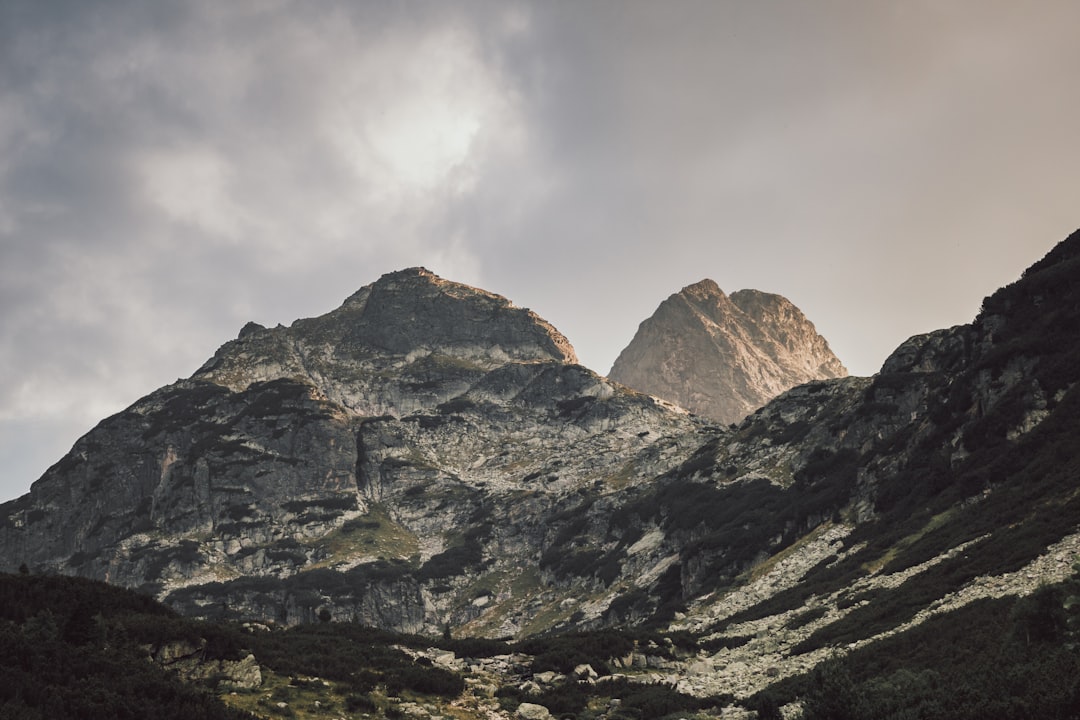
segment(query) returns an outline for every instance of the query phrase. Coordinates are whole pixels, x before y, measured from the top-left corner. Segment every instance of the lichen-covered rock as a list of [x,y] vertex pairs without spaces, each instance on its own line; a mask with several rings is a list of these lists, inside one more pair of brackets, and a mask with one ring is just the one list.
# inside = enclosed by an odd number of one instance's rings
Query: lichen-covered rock
[[195,645],[188,641],[179,640],[165,643],[156,648],[151,649],[151,659],[160,666],[176,674],[186,682],[201,682],[214,681],[222,690],[239,689],[251,689],[259,687],[262,683],[261,668],[254,655],[249,654],[238,660],[234,660],[206,657],[206,642]]
[[549,720],[553,717],[550,712],[545,706],[533,703],[523,702],[518,707],[514,716],[523,720]]

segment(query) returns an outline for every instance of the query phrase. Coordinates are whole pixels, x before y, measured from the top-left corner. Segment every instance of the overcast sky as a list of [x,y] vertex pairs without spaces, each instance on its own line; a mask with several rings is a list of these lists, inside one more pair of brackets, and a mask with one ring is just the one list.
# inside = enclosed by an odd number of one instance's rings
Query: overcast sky
[[249,319],[270,326],[324,313],[385,272],[415,265],[504,295],[548,319],[572,341],[584,365],[604,374],[641,322],[671,293],[708,276],[728,292],[749,287],[785,295],[804,311],[853,374],[871,374],[905,337],[971,320],[982,301],[1080,225],[1080,73],[1080,2],[999,0],[775,0],[515,2],[199,1],[0,0],[0,501],[16,497],[98,420],[194,370]]

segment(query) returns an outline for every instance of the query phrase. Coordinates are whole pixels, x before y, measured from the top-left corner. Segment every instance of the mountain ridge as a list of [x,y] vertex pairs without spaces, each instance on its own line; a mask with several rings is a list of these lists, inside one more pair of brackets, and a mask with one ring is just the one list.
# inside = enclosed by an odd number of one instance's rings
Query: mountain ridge
[[[693,661],[645,660],[635,671],[700,697],[730,691],[742,699],[805,673],[831,654],[877,648],[932,618],[989,600],[1032,596],[1040,583],[1067,579],[1080,544],[1080,457],[1075,448],[1080,398],[1080,236],[1077,231],[1009,285],[987,297],[973,322],[909,338],[898,346],[875,376],[815,380],[785,391],[733,428],[703,420],[598,376],[525,333],[518,359],[507,362],[466,346],[460,353],[357,350],[334,369],[317,321],[305,324],[304,364],[279,363],[279,377],[268,378],[256,357],[272,357],[283,334],[251,329],[195,377],[151,394],[91,432],[23,498],[0,506],[0,542],[6,562],[140,586],[187,613],[203,617],[254,618],[290,625],[327,617],[420,632],[522,638],[553,631],[643,625],[690,633],[703,648]],[[374,414],[378,403],[346,405],[357,377],[397,413]]]

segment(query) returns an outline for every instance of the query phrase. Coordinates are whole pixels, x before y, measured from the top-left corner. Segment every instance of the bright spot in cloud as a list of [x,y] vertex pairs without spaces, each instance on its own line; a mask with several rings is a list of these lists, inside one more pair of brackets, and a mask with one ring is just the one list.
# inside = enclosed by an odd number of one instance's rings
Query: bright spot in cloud
[[[503,104],[496,76],[481,61],[468,38],[452,30],[443,29],[425,36],[409,53],[391,42],[371,50],[371,54],[345,82],[336,111],[331,117],[331,130],[351,170],[370,185],[377,199],[391,201],[402,194],[430,191],[446,183],[452,192],[467,192],[473,181],[466,169],[479,134],[496,130]],[[383,104],[373,107],[371,99],[376,98]]]

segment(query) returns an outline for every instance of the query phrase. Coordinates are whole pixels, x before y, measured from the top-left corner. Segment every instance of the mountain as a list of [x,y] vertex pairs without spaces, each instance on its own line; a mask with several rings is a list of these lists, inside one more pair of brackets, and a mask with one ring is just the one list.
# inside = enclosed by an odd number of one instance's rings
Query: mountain
[[[578,365],[568,341],[544,320],[498,296],[412,269],[386,275],[323,316],[272,329],[248,325],[190,378],[156,391],[94,428],[22,498],[1,507],[0,543],[7,563],[101,579],[150,592],[191,613],[224,612],[295,622],[312,621],[319,612],[410,632],[459,625],[483,613],[492,633],[516,634],[560,601],[545,591],[548,569],[541,557],[557,532],[551,521],[584,498],[643,482],[683,461],[696,447],[703,424],[655,399],[622,388]],[[494,615],[483,602],[509,593],[514,599]]]
[[[186,615],[275,623],[353,620],[399,631],[536,640],[536,656],[582,657],[549,637],[554,632],[632,628],[652,635],[565,635],[558,641],[592,643],[608,671],[698,697],[783,704],[802,698],[809,717],[842,716],[815,703],[834,696],[852,704],[848,717],[1066,717],[1080,679],[1073,561],[1080,553],[1080,361],[1080,235],[1076,232],[986,301],[974,322],[910,338],[899,346],[875,376],[816,380],[787,390],[733,428],[709,422],[574,365],[572,349],[549,325],[506,300],[414,269],[382,277],[327,315],[271,330],[248,326],[190,378],[152,393],[91,430],[21,498],[0,507],[0,557],[4,565],[97,578],[150,592]],[[519,675],[512,681],[519,700],[573,691]],[[915,700],[946,710],[914,712]]]
[[735,423],[786,390],[806,382],[847,376],[846,370],[802,312],[784,297],[755,290],[741,290],[728,296],[710,279],[687,287],[663,301],[651,317],[642,322],[632,341],[618,356],[609,374],[611,380],[662,398],[723,424]]

